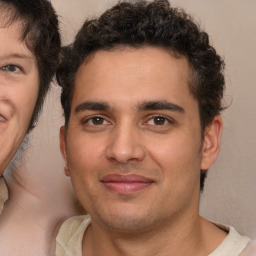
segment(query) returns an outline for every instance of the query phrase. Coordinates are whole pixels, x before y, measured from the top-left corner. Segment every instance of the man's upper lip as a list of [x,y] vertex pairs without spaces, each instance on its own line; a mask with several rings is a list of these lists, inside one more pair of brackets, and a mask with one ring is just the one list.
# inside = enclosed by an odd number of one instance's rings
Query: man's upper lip
[[107,183],[108,182],[112,182],[129,183],[136,182],[149,183],[153,182],[152,180],[143,176],[135,174],[124,174],[126,175],[118,174],[109,174],[101,178],[101,182]]

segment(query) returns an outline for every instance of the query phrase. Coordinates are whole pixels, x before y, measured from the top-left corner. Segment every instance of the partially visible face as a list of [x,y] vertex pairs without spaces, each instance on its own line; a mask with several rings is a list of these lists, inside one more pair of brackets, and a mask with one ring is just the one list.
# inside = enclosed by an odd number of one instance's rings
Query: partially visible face
[[76,76],[74,94],[71,109],[71,114],[65,138],[64,129],[61,130],[61,149],[67,164],[66,174],[70,175],[76,193],[84,208],[91,214],[93,222],[103,227],[119,230],[125,230],[144,231],[160,225],[165,226],[174,219],[198,214],[200,183],[200,168],[209,168],[210,162],[203,157],[202,149],[205,144],[202,140],[198,104],[189,91],[189,68],[186,58],[174,58],[170,53],[163,49],[151,47],[137,49],[127,48],[110,51],[99,51],[88,60],[81,65]]
[[21,25],[19,22],[15,22],[9,26],[2,25],[6,23],[2,16],[0,19],[0,100],[0,175],[1,175],[18,149],[27,132],[28,127],[36,101],[39,85],[38,71],[35,57],[28,49],[24,41],[21,41]]

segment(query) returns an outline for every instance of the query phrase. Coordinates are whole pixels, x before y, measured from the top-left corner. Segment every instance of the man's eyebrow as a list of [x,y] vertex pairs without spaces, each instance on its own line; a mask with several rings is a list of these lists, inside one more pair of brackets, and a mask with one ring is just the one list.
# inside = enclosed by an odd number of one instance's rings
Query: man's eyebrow
[[111,109],[110,105],[108,103],[104,102],[102,102],[86,101],[82,103],[77,106],[76,105],[75,112],[76,113],[81,112],[87,110],[91,110],[98,111],[96,110],[106,111]]
[[166,101],[149,101],[145,102],[141,102],[143,103],[139,104],[138,109],[139,111],[154,110],[168,110],[175,111],[183,113],[185,112],[184,108],[174,103]]

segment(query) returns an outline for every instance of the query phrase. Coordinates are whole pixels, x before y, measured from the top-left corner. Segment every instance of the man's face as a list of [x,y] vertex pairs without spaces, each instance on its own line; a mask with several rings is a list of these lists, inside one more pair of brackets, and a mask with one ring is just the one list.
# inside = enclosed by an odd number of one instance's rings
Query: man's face
[[71,110],[71,114],[65,137],[63,127],[61,131],[61,149],[67,164],[66,174],[71,176],[74,189],[82,205],[92,215],[92,222],[105,227],[118,230],[143,231],[159,226],[165,226],[175,219],[198,214],[198,209],[200,185],[200,168],[207,169],[212,162],[205,156],[204,148],[211,146],[211,139],[202,140],[198,103],[189,91],[189,68],[186,58],[174,58],[170,53],[163,49],[151,47],[145,47],[138,49],[129,48],[117,49],[109,52],[105,51],[98,51],[80,66],[75,81],[75,87]]
[[35,104],[38,92],[38,87],[39,83],[38,76],[38,71],[35,57],[34,57],[25,44],[25,42],[20,40],[21,32],[21,25],[18,21],[8,26],[2,25],[6,23],[1,17],[0,19],[0,46],[0,175],[1,175],[11,160],[20,145],[26,134],[31,117]]

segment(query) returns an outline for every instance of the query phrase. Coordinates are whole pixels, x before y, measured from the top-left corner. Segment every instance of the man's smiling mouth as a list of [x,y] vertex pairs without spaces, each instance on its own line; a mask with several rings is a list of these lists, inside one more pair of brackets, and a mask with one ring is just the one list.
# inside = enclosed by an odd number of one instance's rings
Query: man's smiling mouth
[[145,177],[139,175],[131,174],[126,175],[114,174],[109,174],[111,175],[104,176],[101,180],[101,181],[107,188],[113,192],[115,192],[121,194],[129,194],[146,188],[153,184],[153,181]]

